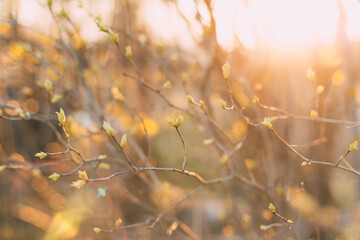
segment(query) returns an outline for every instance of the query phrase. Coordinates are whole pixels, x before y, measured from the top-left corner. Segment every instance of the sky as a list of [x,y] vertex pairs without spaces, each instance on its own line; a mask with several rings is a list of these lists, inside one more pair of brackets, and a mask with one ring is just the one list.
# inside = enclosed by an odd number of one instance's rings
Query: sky
[[[339,16],[339,1],[344,8],[346,15],[346,32],[349,40],[354,42],[360,40],[360,3],[356,0],[253,0],[213,0],[214,16],[216,20],[216,26],[218,42],[226,50],[231,51],[236,45],[237,38],[247,49],[251,50],[261,45],[269,48],[276,47],[295,48],[299,49],[309,47],[316,44],[331,45],[335,43]],[[177,43],[184,48],[189,49],[196,47],[194,39],[200,39],[203,33],[202,28],[197,19],[201,20],[205,24],[209,24],[210,16],[205,4],[201,1],[197,1],[197,7],[193,0],[176,0],[178,9],[172,1],[164,2],[160,0],[139,0],[140,6],[138,14],[142,22],[153,34],[154,40],[160,43],[165,42]],[[105,22],[111,23],[111,14],[114,7],[114,0],[93,1],[89,0],[83,2],[84,8],[78,8],[78,1],[70,1],[69,14],[76,24],[81,25],[81,34],[86,41],[93,42],[103,38],[104,34],[98,31],[96,25],[92,24],[94,16],[101,15]],[[48,34],[52,34],[52,18],[46,6],[46,0],[18,0],[18,20],[20,24]],[[0,5],[0,19],[5,20],[7,9],[5,5],[10,1],[3,1]],[[54,1],[54,9],[61,9],[61,1]],[[183,14],[189,21],[189,27],[178,13]]]

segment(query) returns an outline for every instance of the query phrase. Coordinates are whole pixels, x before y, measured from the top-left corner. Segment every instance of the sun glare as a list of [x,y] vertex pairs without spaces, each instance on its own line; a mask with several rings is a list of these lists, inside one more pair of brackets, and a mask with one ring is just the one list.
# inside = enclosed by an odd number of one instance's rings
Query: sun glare
[[[216,0],[214,5],[215,19],[216,17],[219,44],[229,51],[234,47],[234,34],[240,40],[245,47],[253,49],[259,44],[269,47],[293,47],[299,48],[318,43],[328,45],[334,44],[336,40],[337,29],[337,25],[339,18],[339,10],[338,1],[312,0],[297,1],[281,0],[277,0],[269,1],[265,0],[243,1],[230,0],[222,1]],[[346,27],[347,33],[351,40],[357,40],[360,36],[360,29],[353,23],[358,23],[360,19],[360,4],[356,1],[351,1],[347,0],[342,3],[348,19]]]
[[[331,45],[335,43],[337,34],[337,29],[340,13],[338,0],[254,0],[213,0],[212,4],[214,17],[216,22],[216,34],[218,42],[225,50],[230,51],[236,46],[238,41],[248,49],[253,50],[261,46],[270,49],[277,48],[292,49],[299,49],[318,44]],[[155,40],[161,43],[176,43],[186,49],[193,49],[203,33],[201,25],[197,20],[201,19],[202,24],[210,24],[210,15],[204,2],[200,1],[184,0],[165,2],[161,0],[142,0],[140,6],[138,14],[145,25],[153,35]],[[51,17],[35,0],[19,1],[19,21],[22,25],[45,29],[51,25]],[[345,30],[350,41],[356,41],[360,39],[360,29],[357,25],[360,21],[360,4],[354,0],[344,0],[340,2],[346,14],[346,23]],[[99,39],[99,34],[95,25],[88,25],[92,20],[86,12],[76,7],[74,2],[71,15],[81,26],[83,36],[89,43]],[[101,5],[92,0],[83,5],[94,15],[103,14],[105,20],[111,21],[110,14],[114,6],[108,1],[102,1]],[[43,21],[44,17],[49,21]],[[35,16],[33,11],[38,12]]]
[[[331,45],[335,43],[337,34],[337,26],[339,19],[339,4],[337,0],[303,0],[299,1],[279,0],[270,1],[266,0],[239,1],[237,0],[213,0],[214,16],[216,23],[216,27],[218,43],[226,50],[231,51],[236,45],[237,38],[247,49],[254,49],[259,46],[265,46],[269,48],[302,48],[316,44]],[[144,9],[144,20],[159,38],[164,40],[177,38],[179,37],[185,39],[187,35],[191,35],[186,26],[178,21],[184,21],[179,17],[173,17],[176,12],[175,7],[170,10],[170,4],[166,4],[159,0],[157,1],[144,1],[150,3]],[[360,22],[360,5],[357,1],[351,0],[343,0],[341,3],[346,13],[347,20],[346,25],[346,32],[351,42],[360,39],[360,30],[356,23]],[[177,0],[179,9],[183,15],[187,17],[190,23],[195,23],[194,14],[194,2],[187,0]],[[209,20],[210,18],[206,9],[205,5],[198,5],[199,13],[203,19]],[[180,42],[184,47],[188,48],[190,42],[188,38],[187,41]]]

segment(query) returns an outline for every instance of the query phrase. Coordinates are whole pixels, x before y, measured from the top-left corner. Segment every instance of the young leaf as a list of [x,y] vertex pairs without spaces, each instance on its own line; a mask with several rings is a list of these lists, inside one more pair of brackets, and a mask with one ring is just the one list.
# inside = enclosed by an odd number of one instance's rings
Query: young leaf
[[58,117],[59,125],[62,126],[65,124],[66,118],[65,114],[62,108],[60,108],[60,112],[56,112],[56,113]]
[[270,203],[268,208],[272,213],[276,213],[276,209],[274,205],[275,204]]
[[38,157],[41,159],[43,159],[47,157],[48,155],[48,154],[42,151],[38,153],[37,153],[33,156]]
[[122,223],[122,219],[120,218],[118,218],[115,223],[115,228],[118,228]]
[[263,122],[260,122],[269,129],[273,129],[273,127],[271,121],[269,117],[265,117]]
[[69,186],[74,187],[79,189],[86,185],[86,181],[82,180],[76,180],[78,181],[73,181],[71,185]]
[[186,97],[187,102],[191,104],[194,103],[194,100],[192,96],[188,95]]
[[85,170],[83,171],[78,171],[79,178],[82,180],[87,181],[88,179],[88,177],[86,171]]
[[120,144],[121,148],[124,149],[127,144],[127,134],[124,134],[122,137]]
[[113,137],[115,136],[115,132],[114,130],[108,122],[104,121],[103,123],[103,127],[109,137]]
[[97,158],[97,159],[102,161],[103,160],[107,158],[107,155],[103,154],[104,155],[99,155]]
[[186,73],[182,73],[182,80],[185,85],[189,80],[189,75]]
[[169,80],[167,81],[163,84],[163,88],[166,89],[170,89],[171,87],[171,83]]
[[51,104],[54,104],[58,102],[62,97],[61,95],[55,94],[51,99]]
[[226,109],[226,105],[227,105],[226,101],[222,100],[224,99],[219,99],[220,105],[223,109]]
[[47,177],[50,179],[51,179],[55,181],[59,179],[60,177],[60,175],[54,172],[54,173]]
[[359,149],[358,146],[358,142],[357,141],[353,142],[350,146],[349,151],[351,152],[355,151]]
[[125,54],[127,58],[131,58],[132,56],[132,49],[130,45],[129,45],[125,47]]

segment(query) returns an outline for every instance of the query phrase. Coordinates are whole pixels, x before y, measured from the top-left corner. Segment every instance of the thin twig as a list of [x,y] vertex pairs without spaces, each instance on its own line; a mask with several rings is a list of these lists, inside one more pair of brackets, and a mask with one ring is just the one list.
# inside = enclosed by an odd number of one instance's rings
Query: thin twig
[[179,130],[178,127],[175,127],[176,130],[181,140],[184,150],[184,158],[181,170],[184,171],[185,166],[187,162],[187,154],[186,145],[184,139]]
[[117,146],[120,150],[124,156],[127,162],[132,169],[136,169],[135,165],[132,162],[128,156],[125,152],[125,151],[121,146],[115,137],[114,135],[112,138],[116,144]]
[[[283,139],[281,138],[277,132],[273,129],[272,130],[272,131],[279,140],[283,143],[293,152],[301,159],[307,162],[308,164],[309,165],[314,164],[332,167],[341,169],[348,172],[352,173],[358,176],[360,176],[360,172],[358,171],[357,171],[351,167],[347,167],[339,165],[340,162],[338,163],[334,163],[319,161],[317,161],[307,158],[298,152],[289,144]],[[349,153],[344,153],[346,154],[337,161],[342,160],[343,160],[345,156]]]
[[179,169],[173,168],[167,168],[147,167],[143,167],[145,168],[141,168],[129,169],[124,171],[116,172],[107,177],[99,178],[89,179],[89,181],[107,181],[117,176],[124,175],[124,174],[141,172],[152,171],[159,171],[176,172],[182,174],[186,174],[184,175],[190,176],[194,178],[199,182],[202,184],[205,184],[206,182],[200,175],[194,172],[190,172],[186,170],[183,171]]

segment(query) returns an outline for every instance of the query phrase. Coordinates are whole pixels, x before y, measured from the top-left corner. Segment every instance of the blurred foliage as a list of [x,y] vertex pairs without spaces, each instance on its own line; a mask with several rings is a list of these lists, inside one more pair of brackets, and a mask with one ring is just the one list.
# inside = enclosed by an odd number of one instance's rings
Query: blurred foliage
[[[192,33],[195,20],[201,34],[192,35],[192,48],[174,41],[161,42],[142,19],[141,6],[145,1],[32,1],[34,12],[29,8],[27,14],[34,17],[36,8],[46,24],[36,27],[19,23],[19,8],[28,1],[2,1],[0,28],[0,239],[163,239],[171,235],[173,239],[285,239],[294,237],[289,233],[289,225],[298,239],[360,239],[359,175],[336,168],[304,162],[272,133],[273,128],[290,145],[308,159],[334,163],[344,154],[358,150],[352,144],[358,136],[358,128],[349,126],[358,124],[359,84],[359,43],[349,42],[345,33],[346,15],[339,15],[337,43],[332,46],[317,45],[307,51],[297,50],[287,53],[272,51],[259,46],[251,50],[244,48],[240,39],[232,51],[225,51],[218,42],[212,2],[208,0],[191,1],[198,7],[194,20],[187,16],[177,6],[178,1],[162,1],[163,6],[171,6]],[[348,154],[340,165],[360,169],[358,152]],[[135,171],[131,164],[137,167],[175,168],[180,171]],[[130,172],[104,181],[94,181],[124,171]],[[185,169],[192,174],[181,173],[185,150],[187,157]],[[152,225],[159,213],[163,213],[152,229],[145,228]],[[205,179],[205,184],[193,177],[192,172]],[[210,181],[230,177],[215,184]],[[274,210],[268,210],[269,203],[273,203]],[[194,195],[185,196],[200,187]],[[107,15],[98,15],[105,8]]]

